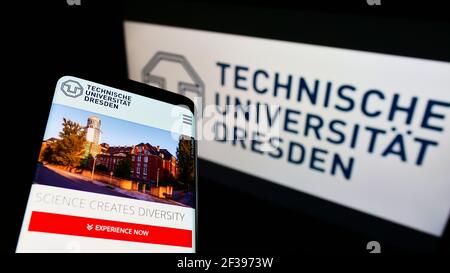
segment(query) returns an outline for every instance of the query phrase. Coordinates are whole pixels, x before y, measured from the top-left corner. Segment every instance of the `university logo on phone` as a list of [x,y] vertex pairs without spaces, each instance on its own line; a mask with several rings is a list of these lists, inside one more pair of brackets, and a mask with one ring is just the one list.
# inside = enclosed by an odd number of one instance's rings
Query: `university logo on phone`
[[72,80],[67,80],[61,84],[61,90],[66,96],[74,98],[81,96],[83,93],[83,88],[81,84],[76,81]]

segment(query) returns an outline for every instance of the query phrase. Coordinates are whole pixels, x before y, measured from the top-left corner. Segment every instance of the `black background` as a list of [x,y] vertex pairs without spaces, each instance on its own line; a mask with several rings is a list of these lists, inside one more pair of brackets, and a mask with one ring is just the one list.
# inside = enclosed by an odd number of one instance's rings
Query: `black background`
[[[9,46],[4,50],[6,56],[3,65],[3,78],[8,84],[4,85],[2,98],[4,123],[3,157],[5,166],[3,171],[4,197],[1,202],[8,219],[3,227],[7,236],[2,236],[2,248],[8,252],[14,252],[29,190],[34,173],[36,159],[44,131],[54,87],[58,77],[64,74],[78,75],[88,78],[124,78],[127,74],[123,32],[124,3],[119,2],[81,0],[82,6],[69,6],[63,1],[20,3],[14,8],[5,8],[1,13],[15,16],[2,25],[7,35],[4,43]],[[365,244],[372,239],[363,233],[324,222],[314,217],[245,192],[199,176],[199,253],[281,253],[358,254],[366,254]],[[407,6],[402,1],[395,6],[382,0],[382,7],[368,7],[364,1],[316,1],[292,4],[287,2],[265,3],[250,1],[245,3],[229,3],[227,7],[247,10],[257,6],[261,8],[283,10],[301,10],[323,12],[324,16],[338,14],[395,20],[409,19],[435,25],[433,29],[440,33],[445,33],[448,20],[444,7],[424,1],[419,6],[409,1]],[[450,60],[448,36],[436,41],[431,40],[434,50],[428,50],[425,57],[432,59]],[[437,36],[416,37],[419,45],[408,51],[397,52],[398,48],[386,43],[385,51],[402,55],[420,56],[425,50],[419,46]],[[399,246],[387,243],[382,247],[385,253],[401,253],[410,251]],[[398,31],[406,34],[406,39],[414,40],[414,29],[405,28]],[[441,254],[448,250],[448,238],[436,251]],[[371,49],[369,45],[355,39],[355,47]],[[339,46],[339,37],[330,37],[330,45]],[[191,24],[201,24],[194,17]],[[239,29],[247,27],[244,22]],[[378,31],[376,27],[371,31]]]

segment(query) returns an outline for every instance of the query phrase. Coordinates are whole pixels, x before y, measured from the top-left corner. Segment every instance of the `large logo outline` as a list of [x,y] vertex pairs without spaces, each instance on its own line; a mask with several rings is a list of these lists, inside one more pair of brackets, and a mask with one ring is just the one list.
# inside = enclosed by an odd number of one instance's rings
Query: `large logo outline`
[[142,69],[142,81],[147,84],[153,85],[166,90],[166,78],[161,76],[154,75],[152,72],[158,65],[162,61],[166,61],[180,64],[189,76],[194,84],[186,82],[180,81],[178,83],[178,89],[176,92],[182,95],[186,95],[186,92],[193,92],[198,96],[202,98],[202,106],[205,102],[204,94],[205,90],[205,86],[203,82],[198,74],[193,67],[189,62],[183,55],[166,52],[162,51],[158,51],[153,56]]

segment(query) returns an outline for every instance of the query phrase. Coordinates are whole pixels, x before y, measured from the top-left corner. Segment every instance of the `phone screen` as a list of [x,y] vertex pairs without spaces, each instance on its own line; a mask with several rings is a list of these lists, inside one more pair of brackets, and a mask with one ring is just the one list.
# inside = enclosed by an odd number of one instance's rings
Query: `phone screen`
[[195,252],[196,212],[196,170],[195,119],[192,111],[188,108],[149,97],[74,77],[66,76],[58,80],[38,160],[35,177],[31,189],[17,247],[18,252]]

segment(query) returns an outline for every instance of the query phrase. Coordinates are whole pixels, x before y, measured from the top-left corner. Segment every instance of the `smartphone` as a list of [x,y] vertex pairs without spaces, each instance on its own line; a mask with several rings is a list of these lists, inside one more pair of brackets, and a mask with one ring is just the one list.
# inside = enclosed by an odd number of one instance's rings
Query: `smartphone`
[[95,82],[71,76],[63,76],[57,82],[45,132],[37,162],[36,172],[31,188],[17,246],[16,252],[168,252],[187,253],[196,251],[197,163],[194,105],[191,100],[183,96],[129,80],[112,84]]

